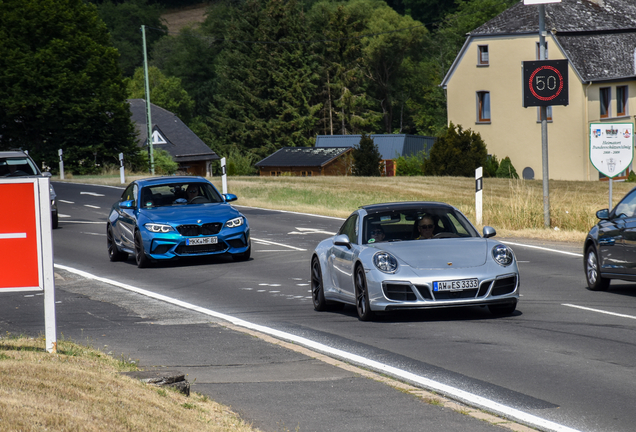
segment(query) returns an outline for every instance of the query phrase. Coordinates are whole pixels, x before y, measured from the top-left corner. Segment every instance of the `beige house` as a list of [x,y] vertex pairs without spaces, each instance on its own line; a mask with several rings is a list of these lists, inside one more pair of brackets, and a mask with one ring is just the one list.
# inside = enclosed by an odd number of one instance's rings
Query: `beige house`
[[[559,3],[545,5],[545,22],[548,59],[569,61],[569,105],[549,107],[548,114],[549,178],[563,180],[596,180],[600,178],[589,157],[590,123],[605,122],[634,122],[636,111],[636,0],[563,0]],[[467,35],[467,40],[441,84],[447,93],[448,121],[479,133],[485,141],[488,151],[500,160],[508,155],[519,174],[529,179],[542,179],[542,147],[539,107],[523,108],[522,62],[539,59],[538,7],[520,2]]]

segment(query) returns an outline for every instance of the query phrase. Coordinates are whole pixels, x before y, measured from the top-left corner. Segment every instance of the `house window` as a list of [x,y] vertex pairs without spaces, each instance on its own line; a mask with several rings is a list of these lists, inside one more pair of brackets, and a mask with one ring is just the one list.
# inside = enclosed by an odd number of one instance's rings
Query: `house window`
[[611,88],[609,87],[599,88],[600,115],[600,118],[606,118],[610,117]]
[[[552,108],[551,106],[547,106],[546,109],[546,113],[547,121],[550,122],[552,121]],[[537,122],[541,122],[541,111],[540,107],[537,107]]]
[[[541,60],[540,53],[540,44],[538,41],[536,44],[536,52],[535,57],[537,60]],[[546,40],[545,45],[545,47],[544,60],[548,59],[548,43]]]
[[624,116],[628,115],[628,86],[617,86],[616,90],[617,116]]
[[486,91],[478,91],[477,94],[477,122],[491,122],[490,105],[490,93]]
[[270,171],[270,176],[276,176],[276,172],[274,171]]
[[479,45],[478,48],[478,66],[488,66],[489,64],[489,58],[488,45]]

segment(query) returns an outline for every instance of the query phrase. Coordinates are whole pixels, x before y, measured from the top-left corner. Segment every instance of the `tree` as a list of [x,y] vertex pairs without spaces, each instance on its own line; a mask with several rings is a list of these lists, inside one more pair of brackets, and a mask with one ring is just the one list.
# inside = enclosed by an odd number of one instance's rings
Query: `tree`
[[111,46],[106,26],[99,19],[94,5],[86,3],[82,0],[4,0],[0,9],[0,122],[0,149],[19,147],[26,149],[35,160],[53,167],[58,167],[58,149],[63,149],[66,168],[80,174],[94,171],[104,163],[118,163],[118,153],[124,153],[128,161],[138,161],[139,152],[135,142],[134,129],[118,62],[117,50]]
[[359,144],[353,150],[354,167],[353,174],[356,176],[381,176],[381,165],[382,157],[377,146],[369,135],[362,134]]
[[425,161],[424,170],[426,175],[447,176],[463,176],[467,177],[474,176],[475,169],[485,165],[487,154],[486,146],[479,133],[476,133],[468,129],[464,131],[461,125],[456,126],[451,122],[445,133],[437,138],[430,152],[429,158]]
[[396,161],[396,176],[418,176],[423,175],[423,166],[425,155],[423,151],[419,153],[408,156],[400,156]]
[[511,178],[518,179],[519,177],[509,157],[506,156],[501,162],[496,172],[496,178]]
[[143,66],[143,47],[141,29],[141,25],[147,26],[146,35],[147,51],[151,50],[153,45],[169,31],[162,21],[161,16],[163,8],[157,4],[148,4],[148,0],[128,0],[124,2],[115,2],[111,0],[107,0],[98,5],[98,15],[105,23],[110,33],[113,46],[119,51],[120,56],[119,60],[124,76],[132,76],[136,68]]

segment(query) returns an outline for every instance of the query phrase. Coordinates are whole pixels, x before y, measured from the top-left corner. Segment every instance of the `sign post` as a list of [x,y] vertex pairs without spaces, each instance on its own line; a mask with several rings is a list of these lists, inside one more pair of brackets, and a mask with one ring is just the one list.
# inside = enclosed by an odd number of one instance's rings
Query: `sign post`
[[222,192],[223,194],[227,194],[227,183],[226,164],[226,159],[224,156],[221,160],[222,178]]
[[476,208],[476,225],[482,225],[482,212],[483,206],[482,202],[483,176],[483,167],[480,167],[475,170],[476,200],[475,198]]
[[598,171],[609,179],[609,209],[612,210],[612,188],[613,178],[617,176],[631,165],[634,154],[634,136],[633,138],[634,126],[632,123],[590,123],[590,160],[593,165]]
[[44,291],[46,350],[52,353],[57,350],[56,336],[53,256],[49,177],[36,178],[4,179],[0,180],[0,202],[12,202],[13,208],[20,209],[19,217],[14,213],[0,212],[0,262],[2,266],[2,278],[0,278],[0,292],[33,291]]

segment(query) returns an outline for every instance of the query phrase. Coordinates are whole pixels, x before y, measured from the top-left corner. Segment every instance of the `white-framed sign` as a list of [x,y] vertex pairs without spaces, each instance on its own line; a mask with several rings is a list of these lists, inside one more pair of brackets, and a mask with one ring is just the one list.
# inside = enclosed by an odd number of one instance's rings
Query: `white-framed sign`
[[617,176],[631,165],[634,154],[634,136],[633,138],[634,127],[633,123],[590,123],[590,160],[594,167],[601,173],[607,177],[612,178]]

